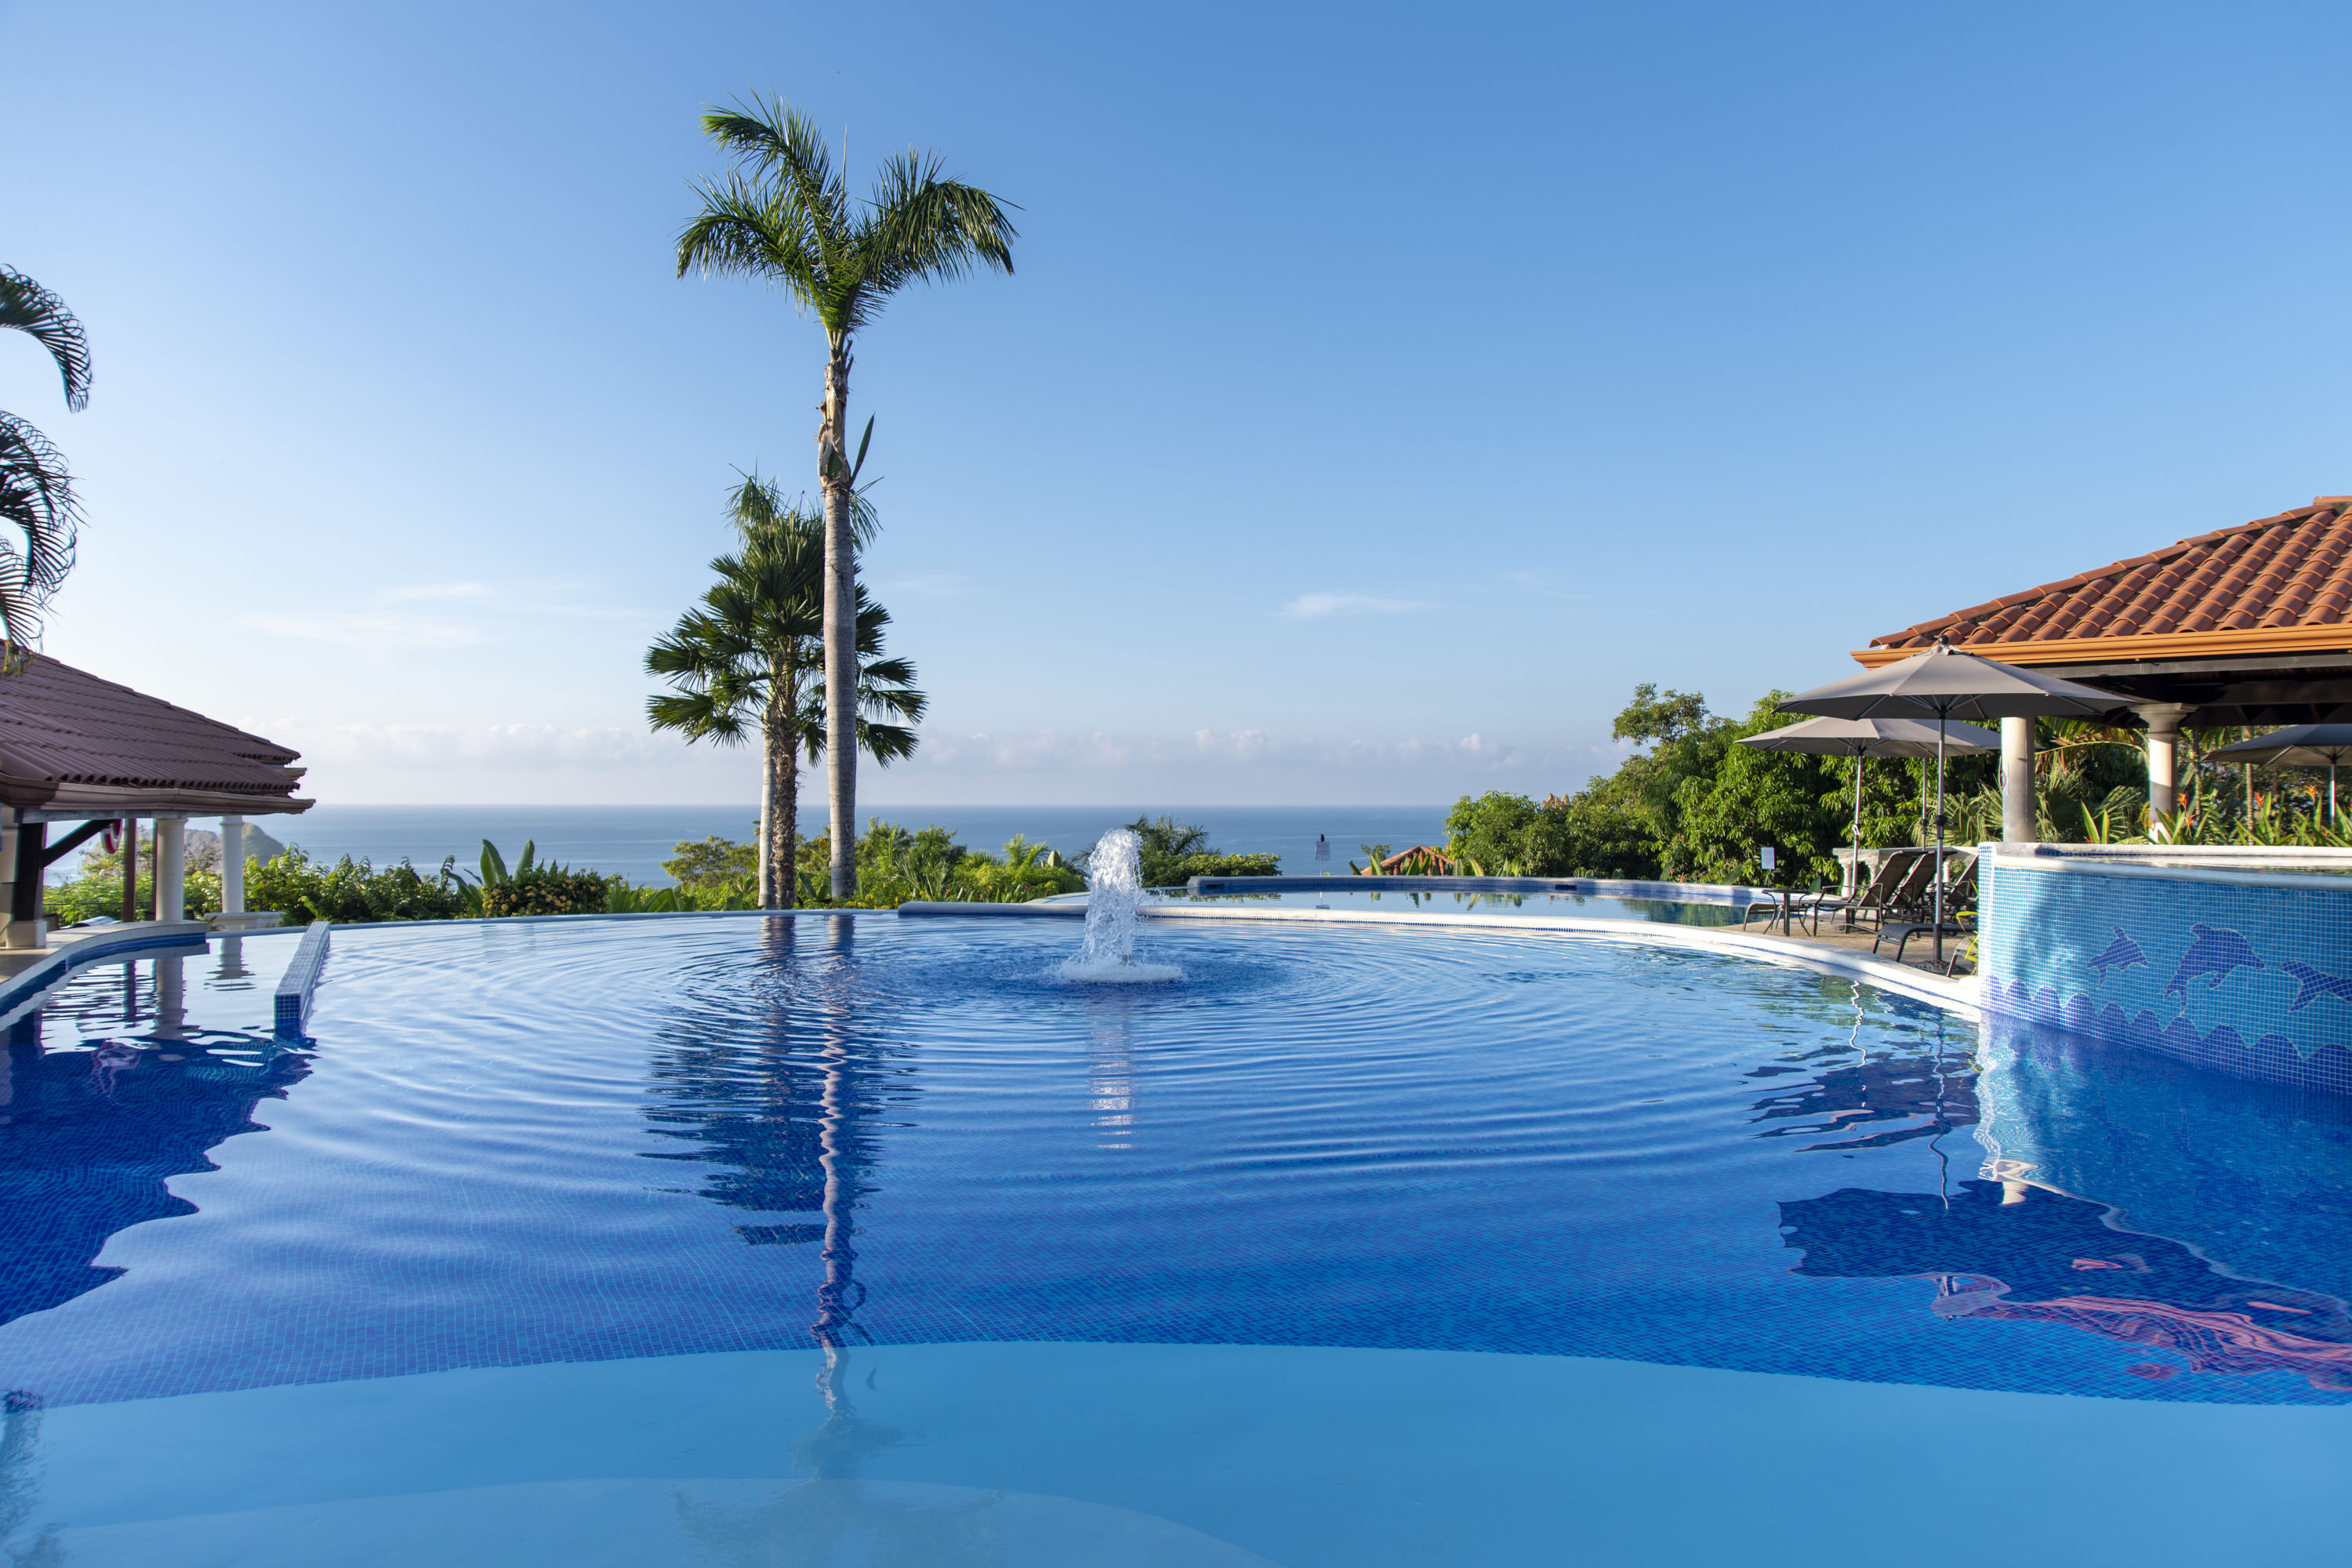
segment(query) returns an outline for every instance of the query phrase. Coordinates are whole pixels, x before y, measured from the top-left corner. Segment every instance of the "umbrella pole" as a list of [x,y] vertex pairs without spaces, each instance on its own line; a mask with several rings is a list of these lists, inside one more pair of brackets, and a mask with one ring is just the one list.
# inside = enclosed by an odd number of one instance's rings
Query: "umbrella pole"
[[1947,714],[1939,710],[1937,721],[1937,742],[1936,781],[1936,866],[1933,915],[1934,921],[1934,959],[1939,968],[1943,962],[1945,841],[1944,800],[1946,727]]
[[1849,904],[1846,916],[1848,929],[1852,930],[1853,921],[1852,900],[1858,895],[1860,879],[1860,865],[1859,861],[1863,787],[1863,773],[1865,756],[1858,751],[1853,756],[1855,777],[1853,825],[1853,847],[1843,894]]
[[2336,819],[2336,762],[2331,758],[2329,768],[2328,798],[2328,821],[2331,827],[2335,826]]

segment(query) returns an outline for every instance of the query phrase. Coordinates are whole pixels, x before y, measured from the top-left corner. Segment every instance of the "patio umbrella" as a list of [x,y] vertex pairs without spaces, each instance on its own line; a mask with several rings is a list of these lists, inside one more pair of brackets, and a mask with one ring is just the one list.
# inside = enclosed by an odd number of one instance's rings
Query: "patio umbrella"
[[2336,816],[2336,768],[2340,761],[2352,754],[2352,724],[2311,724],[2295,726],[2216,749],[2207,755],[2252,764],[2282,764],[2328,768],[2328,819],[2332,825]]
[[[1915,656],[1809,691],[1779,704],[1780,710],[1847,719],[1905,719],[1935,722],[1940,737],[1953,720],[1971,721],[2032,716],[2098,717],[2129,707],[2130,700],[2105,690],[1965,653],[1940,643]],[[1944,747],[1938,745],[1937,773],[1937,867],[1934,915],[1936,959],[1942,959],[1944,829]]]
[[[1849,866],[1847,892],[1851,890],[1859,873],[1860,829],[1864,760],[1870,757],[1924,758],[1937,755],[1939,737],[1936,726],[1916,721],[1901,719],[1849,720],[1825,717],[1811,719],[1758,735],[1741,738],[1738,743],[1767,751],[1843,756],[1855,760],[1853,835],[1853,855]],[[1951,727],[1944,740],[1950,749],[1964,755],[1998,752],[2000,741],[1994,732],[1966,723]]]

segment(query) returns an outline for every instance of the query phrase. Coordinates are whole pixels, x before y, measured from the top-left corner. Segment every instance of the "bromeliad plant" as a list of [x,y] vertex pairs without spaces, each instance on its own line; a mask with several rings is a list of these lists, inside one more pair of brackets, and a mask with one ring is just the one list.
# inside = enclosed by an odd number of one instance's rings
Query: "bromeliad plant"
[[[476,908],[467,911],[488,918],[526,915],[603,913],[608,910],[611,889],[609,879],[587,868],[575,871],[566,866],[536,862],[535,840],[528,840],[511,871],[498,847],[485,838],[480,859],[480,880],[470,888]],[[464,873],[453,873],[463,882]]]

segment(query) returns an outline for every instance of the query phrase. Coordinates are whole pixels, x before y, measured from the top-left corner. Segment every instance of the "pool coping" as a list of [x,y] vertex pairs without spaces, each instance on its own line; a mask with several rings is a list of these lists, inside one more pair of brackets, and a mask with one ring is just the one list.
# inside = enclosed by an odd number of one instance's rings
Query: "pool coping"
[[199,921],[135,922],[115,930],[100,931],[61,941],[64,933],[51,933],[52,945],[43,958],[0,983],[0,1025],[14,1021],[15,1016],[38,1001],[76,969],[86,964],[150,950],[173,949],[203,951],[206,947],[207,927]]

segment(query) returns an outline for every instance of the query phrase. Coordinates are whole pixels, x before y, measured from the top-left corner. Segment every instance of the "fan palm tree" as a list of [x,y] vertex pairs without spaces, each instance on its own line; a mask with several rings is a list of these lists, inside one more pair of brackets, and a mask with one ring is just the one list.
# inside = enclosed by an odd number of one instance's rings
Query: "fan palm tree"
[[[10,537],[0,538],[0,666],[14,667],[19,644],[38,637],[40,614],[72,564],[79,510],[63,458],[37,428],[13,414],[0,410],[0,526]],[[68,408],[79,412],[87,405],[92,371],[82,327],[58,296],[21,272],[0,265],[0,327],[26,332],[49,353],[60,374]]]
[[[799,762],[827,749],[826,683],[821,637],[824,519],[782,500],[774,483],[753,475],[734,491],[730,508],[743,547],[710,563],[718,580],[646,657],[646,671],[667,679],[677,690],[647,700],[652,726],[724,744],[740,743],[756,728],[762,743],[759,901],[761,908],[791,908],[794,902]],[[882,632],[891,617],[860,588],[856,594],[857,744],[882,765],[913,753],[919,737],[910,727],[928,705],[909,661],[882,656]],[[871,517],[861,501],[852,521],[855,532],[870,532]]]
[[[999,200],[973,185],[943,176],[938,156],[908,151],[885,161],[866,198],[854,198],[815,123],[775,99],[753,98],[704,116],[704,129],[736,164],[724,178],[698,185],[703,205],[677,239],[677,270],[755,277],[781,286],[819,321],[828,345],[816,447],[824,519],[824,647],[832,705],[826,712],[827,737],[839,737],[855,721],[851,685],[856,559],[852,521],[856,487],[873,430],[870,417],[853,459],[847,447],[849,379],[856,335],[898,289],[919,280],[950,280],[981,265],[1009,274],[1014,229]],[[832,744],[827,751],[832,889],[836,899],[855,891],[855,747]]]

